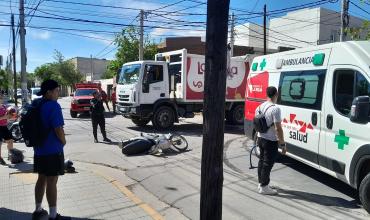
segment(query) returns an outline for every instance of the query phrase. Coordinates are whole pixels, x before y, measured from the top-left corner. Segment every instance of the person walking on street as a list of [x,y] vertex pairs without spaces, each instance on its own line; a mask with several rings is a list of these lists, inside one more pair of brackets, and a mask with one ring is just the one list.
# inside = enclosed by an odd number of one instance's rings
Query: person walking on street
[[114,88],[112,94],[111,95],[111,99],[113,108],[113,112],[115,115],[116,111],[116,88]]
[[107,93],[103,90],[101,90],[101,96],[102,100],[106,105],[109,112],[110,112],[110,108],[108,102],[108,97]]
[[286,152],[286,144],[285,144],[283,132],[281,124],[281,110],[276,104],[278,96],[278,90],[274,87],[268,87],[266,91],[268,97],[267,101],[261,104],[256,110],[256,115],[263,113],[265,117],[267,124],[270,128],[264,133],[258,133],[258,138],[257,143],[259,147],[260,151],[260,156],[258,166],[258,179],[259,183],[258,188],[258,193],[268,195],[274,195],[278,192],[269,186],[270,180],[270,174],[276,158],[278,154],[278,146],[282,147],[282,153],[285,154]]
[[104,114],[105,110],[103,104],[102,98],[98,91],[93,92],[93,98],[90,103],[91,105],[91,116],[93,129],[94,141],[96,143],[98,143],[97,134],[97,126],[99,125],[103,138],[103,141],[107,142],[111,142],[111,140],[107,138],[106,134],[105,125],[105,118]]
[[65,135],[63,127],[64,125],[64,121],[61,107],[57,101],[59,94],[59,86],[57,82],[53,80],[46,80],[41,84],[41,88],[37,95],[42,97],[42,98],[34,100],[33,105],[40,105],[41,122],[45,128],[49,130],[49,132],[42,146],[38,146],[34,147],[34,172],[38,174],[38,178],[35,187],[35,198],[36,208],[32,215],[32,219],[41,219],[45,215],[47,215],[47,211],[43,209],[41,205],[45,193],[46,191],[46,196],[49,206],[49,219],[68,219],[63,217],[57,213],[57,183],[59,175],[64,175],[64,147],[66,143]]
[[12,150],[13,148],[13,141],[11,133],[7,127],[8,121],[12,116],[13,115],[6,111],[8,110],[4,104],[4,98],[3,94],[0,94],[0,164],[2,165],[6,165],[6,163],[2,157],[1,154],[1,146],[3,141],[5,141],[7,144],[8,152]]

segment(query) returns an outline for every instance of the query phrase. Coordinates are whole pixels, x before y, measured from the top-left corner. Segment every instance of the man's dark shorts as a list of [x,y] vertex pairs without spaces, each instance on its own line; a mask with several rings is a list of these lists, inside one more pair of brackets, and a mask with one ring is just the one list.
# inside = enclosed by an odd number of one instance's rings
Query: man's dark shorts
[[64,175],[64,153],[57,153],[59,154],[48,155],[38,156],[34,155],[34,172],[40,174],[42,174],[46,176],[55,176]]
[[8,128],[6,127],[8,126],[0,126],[0,141],[7,140],[8,140],[12,139],[12,135]]

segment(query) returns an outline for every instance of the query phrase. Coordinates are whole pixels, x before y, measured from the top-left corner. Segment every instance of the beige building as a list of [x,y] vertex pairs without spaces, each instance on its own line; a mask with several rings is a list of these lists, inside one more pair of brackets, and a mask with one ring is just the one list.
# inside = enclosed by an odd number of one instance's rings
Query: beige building
[[101,79],[101,76],[106,72],[108,64],[109,64],[109,60],[103,59],[90,58],[80,57],[76,57],[71,59],[71,60],[75,67],[77,71],[79,71],[84,77],[84,79],[90,81],[97,80]]

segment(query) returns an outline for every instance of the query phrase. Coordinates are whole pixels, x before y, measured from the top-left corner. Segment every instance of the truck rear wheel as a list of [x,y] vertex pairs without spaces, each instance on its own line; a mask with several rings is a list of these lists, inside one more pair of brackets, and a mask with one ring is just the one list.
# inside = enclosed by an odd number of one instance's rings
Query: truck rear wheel
[[226,119],[230,124],[234,124],[239,125],[244,123],[244,106],[241,104],[234,106],[231,110],[226,112]]
[[359,191],[359,197],[364,209],[369,213],[370,213],[370,173],[368,173],[361,182],[360,184]]
[[77,118],[78,113],[73,111],[70,111],[70,114],[72,118]]
[[154,127],[158,130],[162,130],[167,129],[173,126],[174,122],[174,112],[172,108],[167,106],[161,106],[163,107],[159,107],[155,112],[153,116],[152,122]]
[[132,118],[131,121],[136,125],[140,127],[142,127],[148,124],[150,120],[150,119],[133,118]]

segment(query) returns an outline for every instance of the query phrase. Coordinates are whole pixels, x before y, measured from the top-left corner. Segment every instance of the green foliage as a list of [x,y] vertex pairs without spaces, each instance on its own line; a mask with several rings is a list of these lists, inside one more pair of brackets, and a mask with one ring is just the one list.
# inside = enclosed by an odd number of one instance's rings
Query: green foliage
[[[356,27],[348,28],[344,31],[351,37],[352,40],[358,40],[363,39],[363,35],[365,38],[365,40],[370,40],[370,22],[369,20],[365,20],[361,27]],[[370,0],[361,0],[361,3],[369,4],[370,6]]]
[[72,62],[70,61],[66,61],[64,57],[59,51],[55,50],[54,56],[55,62],[51,63],[44,64],[40,66],[35,69],[35,77],[42,81],[48,79],[52,79],[58,81],[61,85],[70,86],[81,81],[84,77],[78,72],[77,72]]
[[[124,63],[135,61],[139,60],[139,35],[138,30],[134,27],[129,27],[120,34],[116,36],[115,44],[118,48],[116,55],[116,59],[111,61],[108,66],[106,76],[111,78],[116,75],[117,71],[121,68]],[[149,39],[149,36],[146,36],[144,42],[144,60],[153,60],[154,56],[157,52],[157,45]]]
[[2,89],[7,90],[10,86],[10,77],[8,73],[4,70],[0,70],[0,89]]

